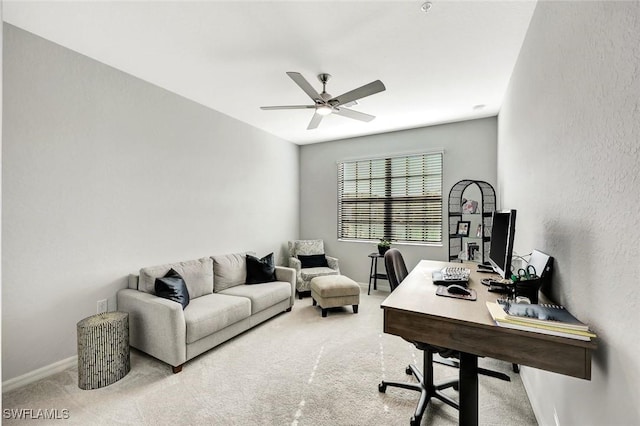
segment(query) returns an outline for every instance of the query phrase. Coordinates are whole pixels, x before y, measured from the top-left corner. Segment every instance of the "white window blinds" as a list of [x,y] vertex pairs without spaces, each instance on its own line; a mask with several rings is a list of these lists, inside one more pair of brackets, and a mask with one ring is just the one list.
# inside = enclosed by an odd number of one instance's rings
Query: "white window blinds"
[[338,239],[376,240],[383,238],[396,242],[438,243],[442,241],[442,152],[406,156],[341,162],[338,166]]

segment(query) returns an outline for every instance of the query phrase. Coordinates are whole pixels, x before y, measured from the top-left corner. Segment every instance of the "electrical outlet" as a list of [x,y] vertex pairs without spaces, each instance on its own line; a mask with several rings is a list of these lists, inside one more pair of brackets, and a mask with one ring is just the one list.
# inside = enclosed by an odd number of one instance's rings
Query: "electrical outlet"
[[102,313],[107,312],[108,308],[108,304],[107,299],[103,299],[98,301],[97,302],[97,312],[98,314]]

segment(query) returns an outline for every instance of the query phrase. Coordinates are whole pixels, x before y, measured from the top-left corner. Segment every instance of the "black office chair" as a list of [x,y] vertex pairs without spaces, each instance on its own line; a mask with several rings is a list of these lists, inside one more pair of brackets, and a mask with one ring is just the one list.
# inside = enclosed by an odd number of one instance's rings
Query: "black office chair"
[[[388,386],[404,388],[421,392],[421,396],[414,414],[409,423],[413,426],[419,424],[431,398],[436,398],[456,409],[460,409],[458,403],[440,391],[449,388],[458,389],[459,380],[452,380],[439,384],[434,384],[433,367],[434,362],[458,368],[459,364],[455,361],[445,360],[434,360],[434,353],[446,358],[452,357],[459,358],[459,353],[454,350],[440,347],[421,342],[411,341],[417,348],[423,352],[423,374],[415,365],[409,365],[405,370],[406,374],[413,374],[417,380],[417,384],[402,382],[396,382],[382,381],[377,388],[383,394]],[[407,268],[400,251],[396,249],[390,249],[385,254],[384,261],[392,293],[408,274]],[[508,375],[479,367],[478,373],[498,378],[507,381],[511,381]]]
[[[423,343],[411,341],[419,350],[423,351],[423,375],[417,367],[411,364],[405,370],[406,374],[413,374],[418,382],[417,384],[404,382],[397,382],[383,381],[378,385],[378,390],[383,393],[386,391],[387,386],[397,387],[421,392],[421,396],[415,411],[415,413],[410,422],[412,426],[420,424],[423,415],[431,398],[436,398],[451,406],[456,409],[460,409],[458,403],[440,391],[451,387],[458,389],[458,380],[452,380],[436,385],[433,377],[433,354],[442,352],[445,357],[452,351]],[[389,283],[390,283],[392,293],[408,274],[406,266],[400,251],[396,249],[389,249],[385,254],[384,259]]]

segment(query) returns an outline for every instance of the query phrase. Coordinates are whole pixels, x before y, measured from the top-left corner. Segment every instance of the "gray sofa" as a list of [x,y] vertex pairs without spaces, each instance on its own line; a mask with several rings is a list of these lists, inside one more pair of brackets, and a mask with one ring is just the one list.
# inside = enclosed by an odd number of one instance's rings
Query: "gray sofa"
[[[129,313],[130,345],[172,366],[174,373],[181,371],[183,364],[198,355],[284,311],[290,311],[294,303],[296,276],[295,270],[284,267],[276,267],[276,282],[246,285],[246,252],[208,257],[189,261],[142,268],[139,275],[130,275],[128,288],[117,291],[117,310]],[[162,277],[173,267],[184,279],[191,301],[184,311],[181,304],[154,295],[155,278]]]

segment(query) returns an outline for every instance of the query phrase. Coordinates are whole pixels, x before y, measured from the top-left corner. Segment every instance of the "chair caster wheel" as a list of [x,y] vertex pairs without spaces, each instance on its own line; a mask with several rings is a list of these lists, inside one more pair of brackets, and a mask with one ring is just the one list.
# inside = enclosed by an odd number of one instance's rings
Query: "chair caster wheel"
[[412,370],[411,370],[410,366],[408,366],[405,368],[405,372],[407,375],[411,375],[412,374]]
[[421,422],[421,419],[417,419],[415,416],[410,419],[410,426],[419,426]]
[[386,385],[384,383],[380,383],[378,386],[378,389],[380,393],[385,393],[386,391]]

